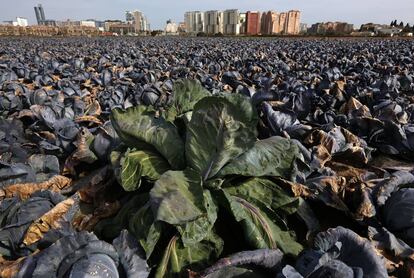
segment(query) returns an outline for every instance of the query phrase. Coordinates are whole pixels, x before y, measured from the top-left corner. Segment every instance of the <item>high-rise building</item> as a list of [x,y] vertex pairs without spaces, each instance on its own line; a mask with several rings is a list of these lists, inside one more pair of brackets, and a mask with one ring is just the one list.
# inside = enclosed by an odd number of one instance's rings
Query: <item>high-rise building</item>
[[211,10],[213,11],[208,11],[204,13],[205,27],[205,33],[210,34],[211,34],[223,33],[223,12],[222,12],[215,10]]
[[260,33],[263,34],[269,34],[268,32],[267,21],[266,23],[267,17],[267,13],[265,12],[264,11],[261,15],[261,22]]
[[300,18],[301,14],[300,11],[294,10],[292,10],[287,13],[287,19],[286,17],[284,32],[287,34],[292,34],[294,35],[299,34],[300,30]]
[[271,23],[270,30],[271,34],[278,34],[280,33],[279,26],[279,15],[278,13],[274,11],[270,11],[270,14],[268,15],[271,19]]
[[277,34],[278,33],[282,34],[285,33],[285,28],[287,17],[287,13],[284,12],[279,14],[277,30],[278,30]]
[[185,13],[185,23],[187,32],[191,34],[196,34],[201,32],[205,32],[205,28],[204,13],[199,11],[190,11]]
[[223,13],[223,33],[227,35],[238,35],[240,32],[240,15],[239,10],[235,9],[231,9],[233,10],[225,10]]
[[240,30],[239,33],[241,34],[245,34],[246,32],[247,25],[246,24],[246,13],[240,13],[239,16],[239,22],[240,28],[239,26]]
[[46,20],[44,10],[41,4],[37,4],[39,5],[34,7],[36,18],[38,25],[43,25]]
[[129,24],[133,25],[135,32],[136,33],[140,33],[144,32],[149,31],[149,23],[146,17],[142,12],[138,10],[133,10],[135,11],[126,11],[125,16],[127,24]]
[[273,11],[268,11],[267,13],[263,13],[262,17],[261,32],[263,34],[271,35],[272,34],[278,34],[279,32],[279,17],[277,12]]
[[246,34],[249,35],[256,35],[260,33],[261,23],[261,13],[256,11],[248,11],[246,14]]

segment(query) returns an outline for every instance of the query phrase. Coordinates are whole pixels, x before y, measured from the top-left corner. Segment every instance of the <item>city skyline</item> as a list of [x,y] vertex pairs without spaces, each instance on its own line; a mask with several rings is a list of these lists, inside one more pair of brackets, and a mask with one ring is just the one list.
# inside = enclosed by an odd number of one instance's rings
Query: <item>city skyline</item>
[[[92,18],[99,20],[116,19],[125,19],[125,11],[138,9],[147,15],[153,29],[163,29],[167,20],[171,19],[176,22],[182,22],[186,11],[198,10],[202,11],[217,10],[238,9],[243,12],[251,10],[265,11],[272,10],[278,11],[293,10],[302,10],[302,17],[301,21],[310,25],[317,22],[332,21],[342,21],[352,23],[357,26],[361,24],[370,22],[381,23],[388,23],[395,19],[406,22],[414,23],[414,1],[400,0],[391,1],[379,0],[358,1],[320,0],[310,1],[298,0],[292,0],[288,2],[280,0],[264,1],[255,0],[221,1],[216,0],[208,1],[181,0],[170,7],[166,8],[171,2],[163,0],[156,0],[141,2],[130,0],[120,0],[115,3],[108,0],[74,0],[70,1],[34,0],[17,0],[1,4],[0,15],[0,22],[12,19],[16,17],[26,17],[31,25],[36,24],[36,19],[33,7],[41,3],[49,19],[64,20],[69,19],[78,20]],[[323,14],[319,13],[323,9]]]

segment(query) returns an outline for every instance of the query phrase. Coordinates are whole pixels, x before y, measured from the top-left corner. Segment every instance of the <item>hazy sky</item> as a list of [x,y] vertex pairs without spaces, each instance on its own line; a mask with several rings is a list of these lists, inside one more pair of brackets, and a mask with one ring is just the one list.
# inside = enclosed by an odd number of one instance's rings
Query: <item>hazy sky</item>
[[203,11],[215,9],[222,10],[236,7],[242,11],[253,10],[268,10],[285,11],[293,9],[302,10],[302,22],[310,24],[322,21],[346,21],[358,25],[369,22],[388,23],[395,19],[407,22],[414,23],[414,0],[201,0],[140,0],[21,0],[0,0],[0,22],[13,19],[17,16],[27,17],[30,25],[36,23],[33,7],[40,2],[44,7],[46,18],[59,20],[72,19],[81,19],[94,18],[99,20],[112,19],[125,19],[125,11],[139,9],[146,14],[151,24],[152,29],[164,27],[166,20],[170,18],[177,22],[183,21],[184,11],[199,10]]

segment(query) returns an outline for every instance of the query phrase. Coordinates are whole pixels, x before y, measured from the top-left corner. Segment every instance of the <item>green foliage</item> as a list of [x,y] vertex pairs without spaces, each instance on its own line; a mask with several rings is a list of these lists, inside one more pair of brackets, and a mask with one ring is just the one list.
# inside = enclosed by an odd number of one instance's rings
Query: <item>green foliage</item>
[[183,244],[178,236],[173,236],[166,248],[162,259],[157,269],[155,276],[156,278],[171,277],[176,277],[180,274],[183,275],[186,269],[189,268],[201,270],[206,265],[213,262],[219,255],[222,251],[223,247],[223,241],[218,236],[211,232],[206,239],[197,243],[186,247]]
[[138,150],[140,151],[132,150],[128,150],[123,159],[121,163],[121,171],[120,175],[123,188],[127,191],[132,191],[137,190],[140,186],[142,177],[145,177],[150,180],[154,181],[158,179],[163,173],[167,171],[170,167],[167,161],[161,156],[156,152],[145,150]]
[[205,212],[203,190],[201,185],[200,178],[196,173],[190,170],[184,171],[169,171],[162,175],[160,179],[156,181],[150,193],[152,207],[156,220],[163,221],[173,225],[181,225],[194,220],[201,216]]
[[299,148],[289,140],[281,137],[272,137],[267,139],[256,141],[252,147],[236,159],[228,164],[220,170],[218,176],[221,177],[228,175],[255,176],[256,177],[265,176],[279,176],[285,178],[289,178],[292,171],[292,164],[299,155]]
[[156,151],[165,158],[173,169],[181,169],[185,167],[184,150],[184,144],[179,135],[177,128],[171,123],[160,117],[156,117],[156,113],[150,108],[142,106],[128,108],[125,112],[114,108],[111,117],[111,121],[116,131],[125,144],[131,147],[135,147],[139,150],[147,150]]
[[186,143],[185,147],[188,166],[201,174],[204,181],[215,176],[226,163],[242,154],[252,147],[256,139],[256,127],[258,120],[257,112],[249,100],[240,95],[229,95],[227,96],[214,96],[204,98],[195,105],[191,121],[188,126]]
[[[131,204],[120,215],[119,221],[109,222],[125,225],[127,214],[130,232],[137,238],[147,257],[156,269],[155,277],[174,277],[184,273],[186,268],[201,269],[219,257],[225,244],[217,232],[218,219],[221,211],[226,211],[233,219],[229,224],[233,225],[239,223],[248,246],[240,246],[240,251],[244,248],[279,248],[287,254],[296,255],[302,250],[302,246],[296,242],[294,234],[288,228],[286,217],[297,212],[301,199],[290,196],[270,177],[290,178],[295,161],[301,157],[298,147],[286,138],[274,137],[259,141],[257,137],[258,116],[256,109],[247,97],[236,94],[225,94],[212,96],[195,81],[183,81],[175,84],[174,88],[175,94],[171,106],[159,114],[150,108],[140,107],[130,108],[125,111],[114,110],[111,120],[116,131],[124,143],[134,149],[129,149],[123,154],[114,151],[111,155],[111,161],[115,169],[119,169],[119,180],[126,191],[140,190],[141,181],[145,179],[150,188],[145,187],[149,195],[148,201],[140,201],[138,206]],[[162,259],[157,255],[163,249]]]

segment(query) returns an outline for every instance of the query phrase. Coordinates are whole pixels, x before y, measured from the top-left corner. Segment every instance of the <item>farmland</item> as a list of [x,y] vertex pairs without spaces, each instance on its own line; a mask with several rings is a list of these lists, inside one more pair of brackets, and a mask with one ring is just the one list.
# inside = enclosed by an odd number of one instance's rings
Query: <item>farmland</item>
[[414,233],[414,39],[228,38],[0,38],[0,256],[0,277],[86,277],[108,273],[109,277],[307,277],[409,277],[413,275]]

